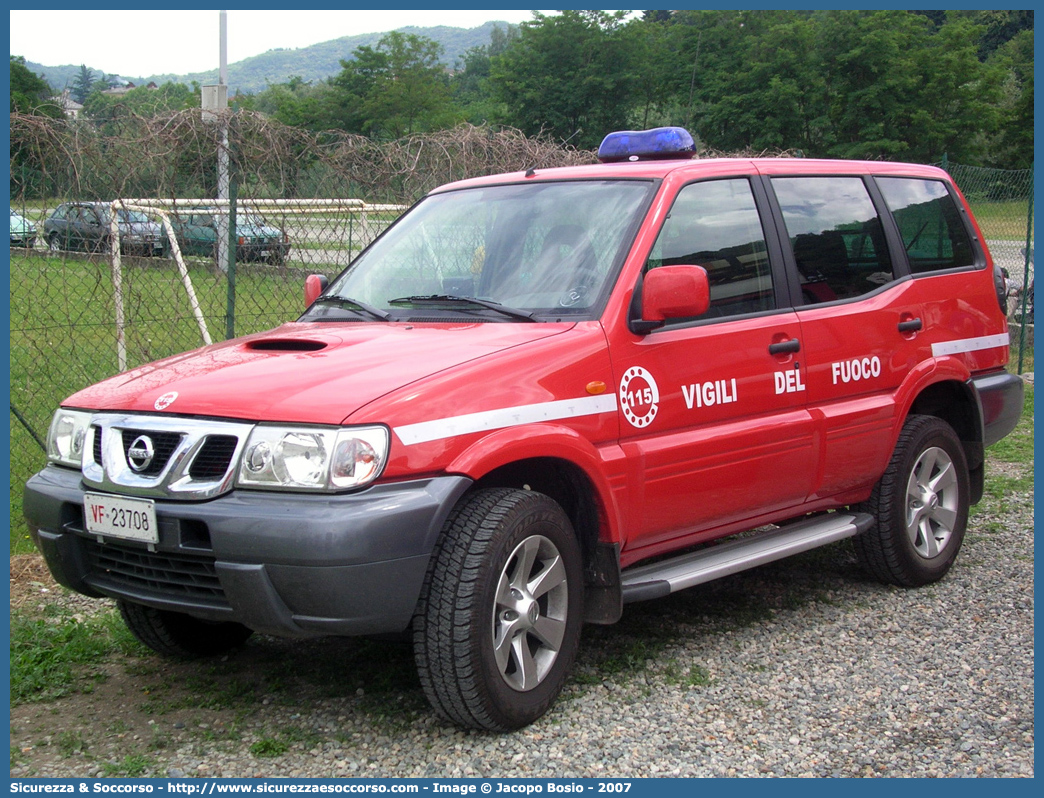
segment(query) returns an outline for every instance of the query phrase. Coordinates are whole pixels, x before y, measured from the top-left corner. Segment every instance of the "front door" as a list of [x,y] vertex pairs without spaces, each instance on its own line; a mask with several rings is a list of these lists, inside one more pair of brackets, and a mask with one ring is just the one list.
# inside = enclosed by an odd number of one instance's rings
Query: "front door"
[[711,308],[699,318],[671,320],[665,327],[639,338],[619,336],[612,346],[621,417],[621,444],[638,471],[633,481],[642,515],[628,532],[624,550],[642,550],[687,535],[698,541],[703,533],[752,516],[755,508],[766,514],[801,503],[809,491],[814,462],[811,419],[805,408],[805,372],[798,316],[783,303],[776,253],[770,254],[752,182],[745,177],[694,182],[682,188],[650,254],[646,269],[673,264],[697,264],[707,269],[711,287]]

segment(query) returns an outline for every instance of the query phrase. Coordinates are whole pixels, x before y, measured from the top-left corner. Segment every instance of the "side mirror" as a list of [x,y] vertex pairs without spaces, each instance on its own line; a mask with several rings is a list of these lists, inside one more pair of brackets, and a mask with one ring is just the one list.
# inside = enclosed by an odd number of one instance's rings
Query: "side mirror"
[[317,274],[311,274],[306,278],[304,292],[306,308],[312,305],[318,296],[327,288],[329,281],[325,275]]
[[641,289],[641,318],[631,322],[631,331],[642,334],[662,326],[669,319],[701,316],[709,309],[710,301],[708,276],[705,268],[697,265],[671,265],[653,269],[645,273]]

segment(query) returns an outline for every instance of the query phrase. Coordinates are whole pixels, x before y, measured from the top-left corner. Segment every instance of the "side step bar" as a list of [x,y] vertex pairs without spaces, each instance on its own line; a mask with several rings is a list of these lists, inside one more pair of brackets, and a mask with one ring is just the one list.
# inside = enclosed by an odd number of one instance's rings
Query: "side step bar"
[[829,513],[754,536],[716,545],[670,559],[628,569],[621,574],[623,604],[662,597],[674,592],[825,545],[864,532],[872,526],[874,519],[869,513]]

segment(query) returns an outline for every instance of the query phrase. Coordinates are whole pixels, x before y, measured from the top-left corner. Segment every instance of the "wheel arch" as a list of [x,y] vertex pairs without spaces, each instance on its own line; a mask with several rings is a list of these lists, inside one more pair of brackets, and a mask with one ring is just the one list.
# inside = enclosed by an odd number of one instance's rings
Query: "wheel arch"
[[622,609],[619,590],[619,545],[621,525],[619,510],[604,471],[604,462],[593,445],[573,430],[552,425],[536,425],[500,431],[484,438],[460,456],[449,470],[469,476],[475,481],[470,491],[500,487],[537,491],[548,496],[561,506],[571,522],[581,547],[587,590],[587,622],[612,623],[619,619]]
[[985,453],[982,408],[977,394],[967,381],[967,377],[961,373],[945,374],[935,373],[938,379],[923,386],[913,395],[904,414],[899,418],[902,423],[911,415],[924,415],[937,417],[948,424],[955,432],[960,440],[965,453],[971,482],[970,504],[976,504],[981,499],[984,487],[984,475]]

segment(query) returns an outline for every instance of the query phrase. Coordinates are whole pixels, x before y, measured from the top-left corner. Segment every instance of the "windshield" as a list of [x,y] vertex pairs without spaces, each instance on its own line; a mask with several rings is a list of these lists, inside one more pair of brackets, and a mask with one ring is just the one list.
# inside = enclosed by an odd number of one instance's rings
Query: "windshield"
[[[117,209],[117,218],[120,223],[149,223],[149,218],[145,214],[139,211],[123,209]],[[98,205],[97,209],[99,216],[104,223],[108,223],[111,218],[111,206],[105,205]]]
[[123,222],[130,223],[146,223],[150,221],[144,213],[138,211],[126,210],[120,209],[122,210],[118,210],[118,219]]
[[515,184],[460,190],[425,198],[350,266],[325,294],[354,299],[382,309],[391,309],[395,319],[466,313],[494,320],[513,319],[476,303],[453,302],[453,298],[474,298],[543,316],[588,318],[599,311],[654,188],[652,182],[615,180]]

